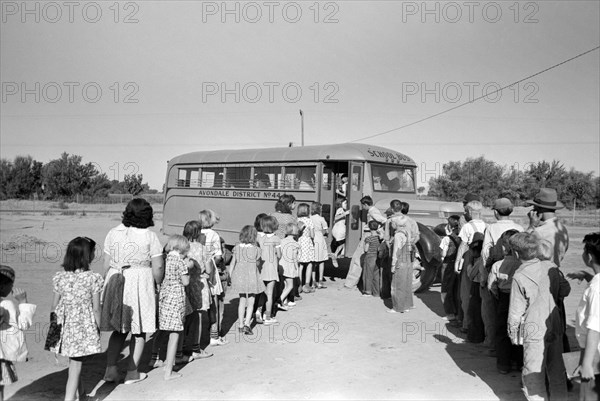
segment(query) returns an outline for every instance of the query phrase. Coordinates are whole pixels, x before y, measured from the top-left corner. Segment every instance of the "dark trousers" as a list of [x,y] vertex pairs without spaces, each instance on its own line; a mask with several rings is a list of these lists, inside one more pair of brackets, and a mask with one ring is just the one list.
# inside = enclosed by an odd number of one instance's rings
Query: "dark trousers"
[[484,341],[485,337],[485,330],[481,313],[481,307],[480,284],[477,282],[472,282],[469,303],[468,313],[470,321],[470,324],[468,328],[467,339],[469,342],[476,343],[480,343]]
[[380,271],[381,275],[380,282],[380,298],[387,299],[391,297],[391,285],[392,281],[391,264],[391,258],[386,256],[379,260],[381,268]]
[[365,254],[362,276],[364,292],[371,295],[376,296],[380,296],[380,279],[379,268],[377,265],[377,254]]
[[441,292],[446,293],[443,304],[445,315],[458,315],[460,307],[460,288],[459,273],[454,272],[454,261],[443,262],[442,269],[442,287]]
[[511,342],[507,332],[507,324],[510,300],[510,293],[499,292],[499,296],[496,311],[496,342],[497,368],[504,370],[509,370],[511,366],[511,363],[515,363],[519,368],[523,365],[523,346],[513,345]]

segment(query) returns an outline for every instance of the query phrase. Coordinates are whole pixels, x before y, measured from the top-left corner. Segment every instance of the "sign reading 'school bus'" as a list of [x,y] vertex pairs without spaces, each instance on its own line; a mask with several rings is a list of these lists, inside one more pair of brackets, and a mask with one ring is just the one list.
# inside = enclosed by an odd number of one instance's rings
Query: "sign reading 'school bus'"
[[332,145],[191,152],[175,157],[168,163],[163,214],[163,231],[167,234],[181,234],[186,221],[197,219],[199,210],[212,209],[220,215],[221,220],[215,228],[230,246],[237,242],[240,229],[245,225],[253,224],[256,214],[273,212],[276,200],[283,194],[292,194],[300,202],[320,202],[323,206],[323,216],[331,227],[343,175],[347,175],[346,193],[350,215],[346,227],[346,255],[351,255],[359,241],[362,233],[362,226],[359,200],[365,195],[370,195],[378,207],[385,211],[392,199],[410,200],[416,197],[415,177],[416,163],[408,156],[391,149],[363,144],[338,144]]

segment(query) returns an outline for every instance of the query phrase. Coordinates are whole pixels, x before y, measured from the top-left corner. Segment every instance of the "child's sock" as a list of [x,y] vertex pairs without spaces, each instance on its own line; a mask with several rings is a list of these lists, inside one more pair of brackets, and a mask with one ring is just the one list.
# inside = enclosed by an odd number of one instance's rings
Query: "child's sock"
[[271,320],[271,313],[270,311],[266,311],[265,314],[265,319],[269,320],[270,318]]
[[210,337],[213,339],[217,339],[219,338],[218,331],[215,326],[215,328],[213,328],[211,327],[210,333]]
[[182,359],[183,357],[183,352],[181,351],[177,351],[176,354],[176,359]]
[[159,358],[159,353],[157,353],[153,352],[151,355],[151,359],[154,360],[158,360]]
[[200,344],[193,344],[192,347],[192,352],[200,353],[199,352],[201,351],[200,346]]

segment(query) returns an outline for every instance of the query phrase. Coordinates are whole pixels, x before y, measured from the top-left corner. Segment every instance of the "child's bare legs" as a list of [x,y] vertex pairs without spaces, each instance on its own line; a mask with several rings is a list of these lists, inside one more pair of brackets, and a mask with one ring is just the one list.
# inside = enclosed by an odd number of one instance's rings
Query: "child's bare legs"
[[305,281],[305,285],[306,287],[310,287],[311,283],[312,271],[313,271],[312,266],[312,262],[311,264],[310,262],[306,264]]
[[302,292],[303,280],[304,276],[304,272],[305,264],[303,263],[299,263],[298,266],[299,290],[299,292]]
[[173,372],[173,367],[175,363],[175,358],[179,341],[179,332],[173,332],[173,331],[169,333],[169,338],[167,347],[167,351],[165,365],[164,380],[170,380],[178,378],[182,376],[179,372]]
[[[248,295],[244,296],[243,297],[241,293],[239,298],[238,313],[238,322],[239,328],[243,328],[244,324],[244,318],[245,314],[248,315],[248,313],[246,310],[247,299]],[[253,306],[252,304],[252,307],[247,308],[250,310],[250,315],[252,314]],[[254,301],[254,297],[252,297],[253,302]]]
[[266,304],[265,311],[266,319],[270,319],[271,318],[271,314],[273,303],[273,293],[275,282],[276,281],[268,281],[266,287],[266,291],[265,289],[267,299]]
[[285,279],[285,286],[280,298],[280,304],[284,304],[288,296],[291,292],[293,289],[293,278],[289,278],[287,276]]
[[110,382],[119,382],[119,375],[117,367],[117,362],[120,355],[121,350],[127,337],[128,333],[122,333],[117,331],[113,331],[110,337],[108,346],[107,351],[107,365],[105,373],[103,380]]
[[146,374],[144,373],[140,374],[138,369],[143,352],[145,343],[145,332],[140,334],[132,334],[130,341],[130,354],[128,366],[127,371],[126,380],[137,380],[145,378]]
[[70,358],[68,376],[68,380],[66,385],[65,396],[65,401],[75,400],[78,394],[79,399],[83,399],[84,395],[84,391],[83,384],[81,378],[82,358]]
[[247,303],[247,305],[245,317],[245,323],[244,321],[245,326],[251,327],[250,326],[253,313],[253,308],[255,300],[255,296],[252,294],[248,294]]

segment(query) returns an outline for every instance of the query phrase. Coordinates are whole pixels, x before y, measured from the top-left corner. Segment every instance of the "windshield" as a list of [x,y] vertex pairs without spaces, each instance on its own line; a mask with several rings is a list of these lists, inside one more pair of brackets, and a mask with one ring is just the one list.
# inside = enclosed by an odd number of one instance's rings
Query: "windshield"
[[394,192],[415,193],[414,174],[412,169],[408,167],[389,165],[384,165],[372,164],[371,172],[372,171],[373,191]]

